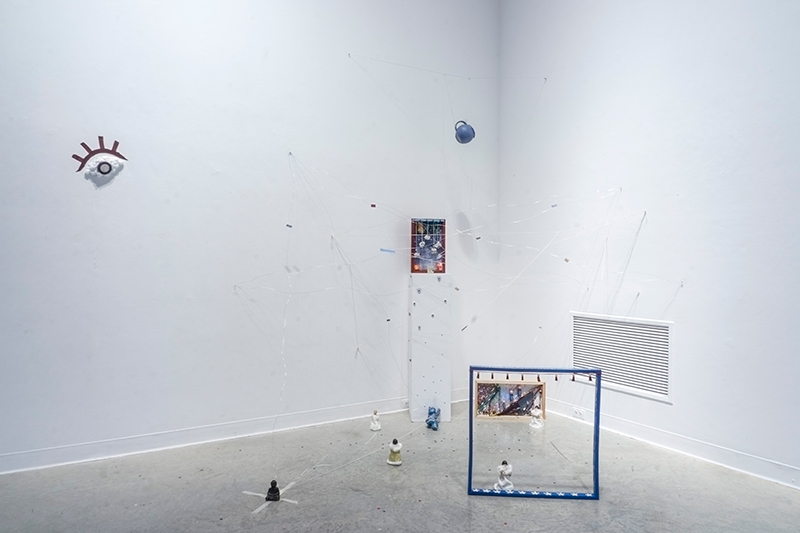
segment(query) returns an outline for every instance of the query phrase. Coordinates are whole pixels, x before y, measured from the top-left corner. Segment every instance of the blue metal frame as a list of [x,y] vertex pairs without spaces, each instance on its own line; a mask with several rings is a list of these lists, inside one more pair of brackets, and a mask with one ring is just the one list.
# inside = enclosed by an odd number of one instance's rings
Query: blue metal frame
[[[469,432],[468,495],[512,497],[548,498],[582,500],[599,500],[599,449],[601,374],[601,369],[569,368],[527,368],[470,366],[470,404]],[[475,413],[475,381],[474,376],[475,372],[521,373],[528,374],[544,373],[567,374],[593,374],[596,379],[595,405],[594,410],[593,463],[593,492],[589,493],[554,491],[522,491],[518,490],[506,491],[491,489],[474,489],[472,485],[473,461],[473,437]]]

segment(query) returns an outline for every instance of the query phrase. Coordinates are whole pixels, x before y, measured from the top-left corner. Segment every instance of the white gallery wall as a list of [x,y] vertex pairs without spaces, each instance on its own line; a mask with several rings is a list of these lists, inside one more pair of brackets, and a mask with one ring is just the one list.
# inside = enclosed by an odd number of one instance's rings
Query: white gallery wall
[[570,311],[672,321],[670,404],[603,390],[602,426],[797,487],[800,480],[800,421],[798,417],[800,366],[798,357],[800,302],[800,219],[797,208],[800,192],[800,104],[796,95],[800,74],[800,6],[793,2],[555,2],[502,1],[501,9],[501,115],[500,184],[502,268],[515,285],[497,300],[508,315],[498,323],[499,353],[521,366],[570,366]]
[[[499,9],[496,2],[253,1],[3,2],[0,8],[0,340],[0,472],[223,438],[401,409],[408,393],[407,332],[410,218],[447,218],[450,228],[448,272],[462,286],[453,303],[453,328],[460,330],[492,294],[470,289],[495,283],[487,263],[496,264],[498,245],[474,246],[471,226],[489,236],[496,221]],[[123,171],[103,187],[86,180],[72,156],[99,147],[99,135],[125,158]],[[493,328],[458,336],[454,348],[454,387],[465,393],[467,359],[493,346]],[[468,119],[478,131],[478,141],[462,146],[453,139],[455,121]]]
[[[0,472],[243,435],[401,409],[408,393],[409,218],[448,219],[448,275],[452,277],[453,400],[466,397],[468,365],[570,366],[570,311],[672,321],[670,404],[603,390],[602,426],[794,486],[800,480],[798,363],[798,200],[800,39],[795,28],[800,9],[792,2],[632,2],[438,1],[105,2],[86,0],[69,4],[46,1],[0,3]],[[123,171],[104,187],[86,180],[72,156],[99,146],[98,135],[125,156]],[[474,142],[461,146],[453,140],[453,123],[467,119],[478,131]]]

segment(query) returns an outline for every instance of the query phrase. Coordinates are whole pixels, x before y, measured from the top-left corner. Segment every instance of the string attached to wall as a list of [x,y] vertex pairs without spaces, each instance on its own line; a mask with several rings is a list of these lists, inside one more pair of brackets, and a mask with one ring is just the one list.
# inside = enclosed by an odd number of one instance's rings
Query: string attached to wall
[[[396,294],[387,293],[375,279],[376,264],[405,261],[407,233],[393,227],[405,227],[410,216],[379,198],[362,198],[348,180],[299,161],[289,153],[292,172],[292,198],[287,219],[280,222],[293,232],[287,232],[285,272],[267,272],[235,287],[236,295],[254,323],[266,316],[256,327],[269,339],[281,339],[279,358],[284,370],[272,430],[277,429],[278,417],[283,416],[285,395],[296,385],[289,380],[295,350],[306,349],[303,343],[291,346],[291,320],[314,320],[303,316],[295,317],[286,311],[291,307],[305,311],[301,306],[308,306],[310,298],[328,294],[337,305],[337,309],[350,308],[352,313],[333,312],[330,319],[337,327],[336,352],[347,352],[349,368],[394,383],[405,380],[399,338],[408,326],[408,318],[389,319]],[[452,201],[454,213],[442,213],[443,217],[453,217],[462,212],[470,215],[457,231],[477,252],[496,254],[510,252],[512,263],[492,264],[480,270],[488,279],[501,281],[496,287],[480,287],[482,281],[464,289],[461,295],[483,291],[495,291],[494,297],[472,301],[489,302],[474,314],[464,304],[464,316],[472,316],[472,325],[512,284],[543,282],[527,270],[536,262],[557,259],[560,272],[583,293],[594,264],[593,247],[585,260],[573,250],[566,250],[569,240],[598,235],[628,217],[641,216],[639,230],[646,219],[640,213],[611,216],[622,189],[611,189],[570,196],[552,196],[535,201],[500,205],[467,203],[467,208]],[[368,76],[390,98],[401,112],[438,147],[437,139],[453,146],[450,127],[457,116],[446,117],[433,137],[416,109],[408,110],[355,58],[351,57]],[[563,223],[566,210],[587,211],[581,208],[605,209],[608,203],[606,218],[596,222],[575,218],[567,225],[550,224],[546,233],[537,222],[527,223],[538,217],[557,217],[548,220]],[[458,144],[467,144],[475,138],[475,128],[464,119],[454,123]],[[491,220],[501,208],[509,215],[504,230],[491,231],[493,224],[481,224],[480,219]],[[330,251],[323,257],[314,247],[322,234],[330,237]],[[364,216],[357,221],[336,215],[347,210],[364,207]],[[613,298],[607,297],[613,307],[624,282],[624,272],[616,286]],[[284,296],[282,317],[274,311],[280,307],[266,299]],[[460,191],[463,185],[459,177],[443,185]],[[626,270],[639,234],[637,230],[624,264]],[[391,353],[397,371],[379,357],[384,353]],[[462,157],[473,149],[451,146],[450,150]],[[295,260],[313,261],[299,266],[290,263],[290,248]],[[301,217],[294,212],[301,203],[305,211]],[[373,327],[370,320],[382,322],[380,331]],[[458,114],[470,119],[477,118],[460,110]],[[472,260],[465,248],[461,257]],[[436,73],[447,77],[458,78],[450,74]],[[384,215],[393,220],[379,220]],[[370,239],[380,233],[380,239]]]

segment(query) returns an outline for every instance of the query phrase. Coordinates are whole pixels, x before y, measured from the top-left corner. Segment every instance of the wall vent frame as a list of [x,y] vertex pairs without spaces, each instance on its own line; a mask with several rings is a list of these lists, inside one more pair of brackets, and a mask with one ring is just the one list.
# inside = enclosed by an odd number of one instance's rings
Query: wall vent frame
[[671,343],[674,322],[666,321],[584,313],[573,311],[571,332],[572,354],[572,365],[577,368],[601,368],[603,372],[603,387],[629,394],[659,401],[670,403]]

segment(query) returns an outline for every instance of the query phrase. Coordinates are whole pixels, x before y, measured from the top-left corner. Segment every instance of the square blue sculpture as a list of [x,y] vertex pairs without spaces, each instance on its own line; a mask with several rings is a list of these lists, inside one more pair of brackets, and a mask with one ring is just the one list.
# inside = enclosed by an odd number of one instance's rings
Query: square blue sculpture
[[[468,494],[486,496],[568,499],[599,499],[599,444],[601,380],[601,370],[582,368],[523,368],[470,366],[470,396]],[[486,416],[486,405],[497,400],[477,396],[479,376],[482,382],[542,384],[542,389],[563,392],[567,398],[580,398],[587,403],[586,408],[574,407],[576,417],[589,410],[593,410],[593,427],[554,413],[547,422],[540,419],[547,416],[545,409],[546,394],[534,397],[524,392],[532,387],[516,386],[521,392],[518,398],[506,392],[502,399],[503,410],[493,409],[496,416]],[[543,450],[563,464],[575,469],[559,473],[575,481],[549,486],[550,480],[559,478],[526,471],[527,462],[517,466],[500,464],[501,460],[512,454],[511,449],[519,458],[530,451]],[[476,468],[485,485],[488,475],[494,475],[499,481],[491,486],[474,486]],[[487,457],[496,457],[497,473],[486,474]],[[563,411],[569,403],[553,397],[552,402]],[[530,413],[534,409],[532,416],[502,416],[508,413]],[[484,387],[483,391],[508,390],[508,386],[494,388]],[[538,457],[526,460],[534,464]],[[529,429],[527,421],[535,422]],[[480,462],[476,467],[476,453]],[[543,478],[530,481],[538,475]],[[476,430],[480,439],[476,443]],[[524,483],[517,483],[522,476]],[[538,425],[534,419],[539,415]]]

